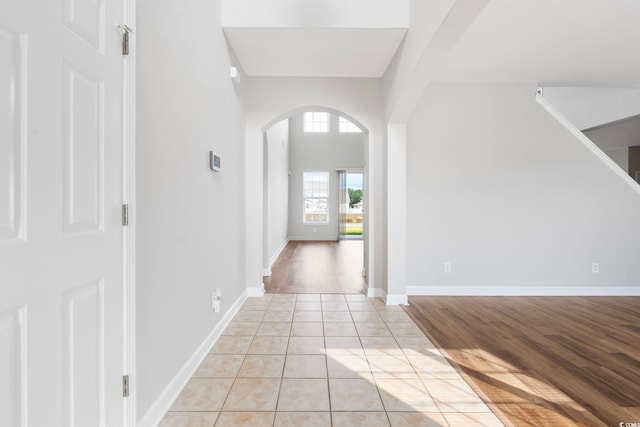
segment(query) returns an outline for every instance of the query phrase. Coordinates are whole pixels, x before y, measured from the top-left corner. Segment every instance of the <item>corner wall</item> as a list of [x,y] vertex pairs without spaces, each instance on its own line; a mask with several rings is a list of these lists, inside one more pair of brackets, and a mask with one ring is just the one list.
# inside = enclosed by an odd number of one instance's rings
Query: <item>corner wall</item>
[[[640,264],[636,261],[640,248],[640,229],[636,226],[640,215],[640,197],[606,165],[534,101],[536,87],[531,85],[434,84],[425,93],[408,126],[407,156],[407,244],[408,294],[637,294],[640,281]],[[592,273],[593,262],[599,263],[599,274]],[[445,262],[451,263],[451,273],[444,273]]]
[[[137,53],[138,74],[137,195],[137,374],[134,380],[137,387],[137,416],[142,419],[149,410],[245,289],[244,252],[244,115],[235,87],[229,77],[230,58],[219,22],[219,2],[207,0],[166,0],[161,2],[138,0]],[[211,312],[211,293],[216,287],[222,290],[222,311],[216,315]],[[222,155],[222,170],[216,173],[209,169],[209,149]]]

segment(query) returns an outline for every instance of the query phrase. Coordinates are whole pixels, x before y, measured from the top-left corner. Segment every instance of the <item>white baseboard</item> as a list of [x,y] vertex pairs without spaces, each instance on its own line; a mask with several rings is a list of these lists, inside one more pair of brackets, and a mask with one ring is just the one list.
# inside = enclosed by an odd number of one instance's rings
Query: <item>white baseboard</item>
[[408,296],[405,294],[387,294],[387,293],[383,291],[383,295],[382,297],[386,304],[387,305],[408,305]]
[[269,277],[271,276],[272,272],[270,268],[264,268],[262,272],[262,276],[265,277]]
[[289,237],[289,241],[329,241],[333,242],[338,241],[338,237],[324,236],[292,236],[294,237]]
[[262,297],[265,293],[264,283],[259,284],[261,285],[255,287],[253,286],[247,286],[246,291],[247,298],[248,297]]
[[281,246],[271,257],[269,261],[269,268],[273,265],[282,252],[288,244],[289,242],[288,238]]
[[628,287],[591,287],[561,286],[557,287],[541,286],[540,287],[532,286],[523,287],[509,286],[407,286],[407,294],[417,296],[423,295],[428,296],[640,296],[640,286]]
[[155,427],[160,423],[164,416],[189,380],[210,351],[221,335],[224,330],[229,324],[247,298],[247,291],[245,291],[235,302],[212,330],[203,342],[192,355],[165,388],[137,424],[137,427]]

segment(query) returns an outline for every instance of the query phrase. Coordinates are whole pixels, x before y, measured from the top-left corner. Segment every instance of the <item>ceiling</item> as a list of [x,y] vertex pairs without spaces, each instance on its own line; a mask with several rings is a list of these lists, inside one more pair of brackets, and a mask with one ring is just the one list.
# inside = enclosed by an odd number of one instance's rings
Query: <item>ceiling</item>
[[437,76],[437,80],[458,82],[465,81],[488,82],[532,82],[544,85],[601,86],[640,87],[640,0],[491,0],[479,16],[468,28],[442,65]]
[[312,77],[353,77],[378,78],[383,75],[407,30],[403,29],[369,28],[225,28],[224,32],[247,76]]
[[[545,86],[577,86],[640,87],[640,0],[489,0],[476,19],[470,18],[461,35],[449,35],[443,23],[436,33],[441,32],[439,42],[446,44],[446,38],[451,37],[448,51],[438,58],[438,64],[431,63],[433,81],[470,82],[536,83]],[[278,27],[248,28],[226,27],[224,31],[247,76],[360,77],[382,78],[406,32],[416,29],[392,28],[318,28],[306,27],[284,28]],[[450,1],[464,13],[472,13],[462,0]],[[415,13],[411,25],[425,25],[417,19]],[[417,0],[416,7],[428,9],[427,5]]]

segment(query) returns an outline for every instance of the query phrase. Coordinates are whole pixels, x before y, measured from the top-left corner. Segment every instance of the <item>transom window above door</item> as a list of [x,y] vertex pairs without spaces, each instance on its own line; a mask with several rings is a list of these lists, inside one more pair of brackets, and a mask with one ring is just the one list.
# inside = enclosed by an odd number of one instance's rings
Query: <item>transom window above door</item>
[[303,128],[304,132],[326,133],[329,132],[329,112],[304,112],[304,124]]

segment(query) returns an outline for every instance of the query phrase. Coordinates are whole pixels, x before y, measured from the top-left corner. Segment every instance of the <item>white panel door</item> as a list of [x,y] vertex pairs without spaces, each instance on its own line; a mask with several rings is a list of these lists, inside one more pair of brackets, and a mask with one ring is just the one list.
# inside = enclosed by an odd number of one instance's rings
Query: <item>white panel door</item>
[[0,426],[63,426],[67,427],[122,426],[124,421],[122,392],[123,358],[123,231],[121,221],[122,187],[123,182],[122,75],[121,36],[117,26],[122,20],[122,0],[0,0]]

